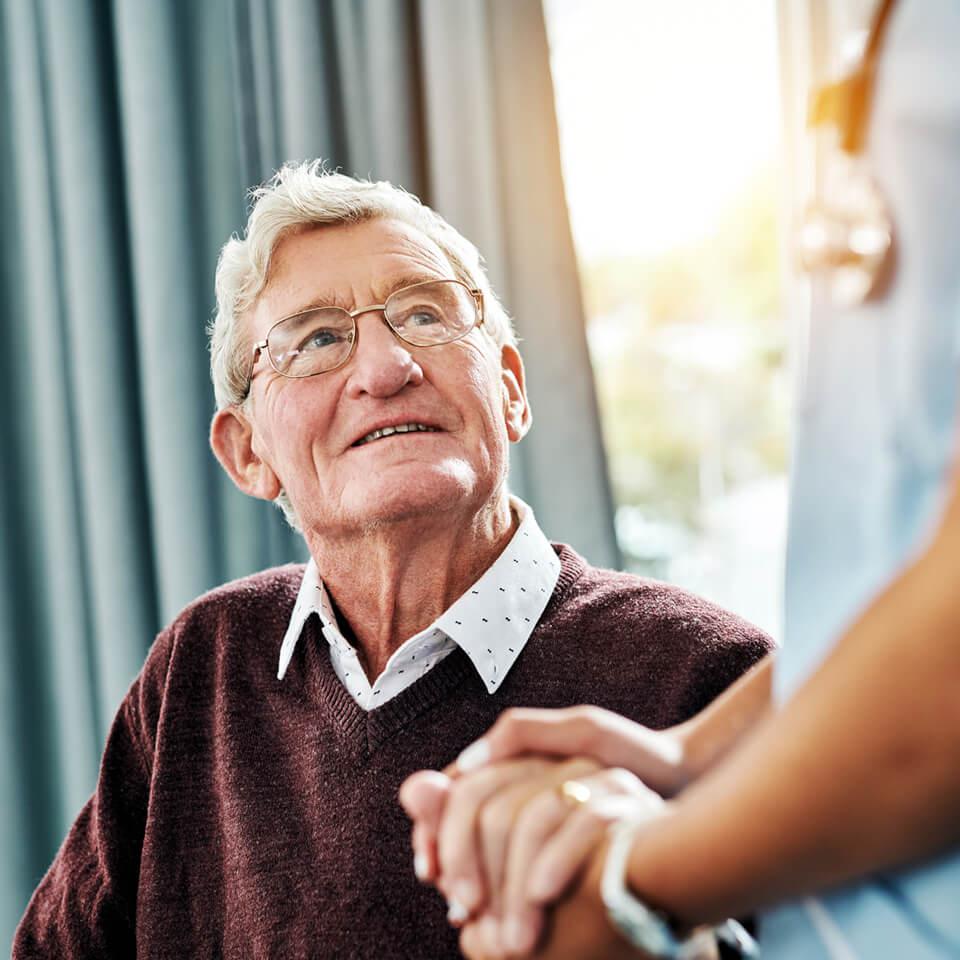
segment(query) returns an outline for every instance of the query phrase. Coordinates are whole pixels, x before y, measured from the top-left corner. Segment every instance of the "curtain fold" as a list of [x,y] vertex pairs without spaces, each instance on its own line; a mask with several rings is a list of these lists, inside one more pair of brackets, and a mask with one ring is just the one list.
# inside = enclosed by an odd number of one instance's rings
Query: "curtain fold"
[[0,156],[8,188],[0,193],[0,291],[3,301],[0,369],[0,741],[3,751],[0,796],[0,943],[8,942],[28,897],[93,786],[106,729],[158,628],[204,589],[263,567],[305,557],[303,544],[274,508],[237,493],[208,450],[207,429],[213,408],[205,330],[214,308],[213,275],[219,246],[246,221],[246,191],[284,161],[320,157],[350,174],[393,180],[422,197],[478,244],[523,340],[536,427],[515,455],[510,485],[532,503],[549,535],[570,541],[597,563],[617,564],[610,499],[584,334],[582,309],[562,185],[542,10],[536,0],[282,0],[203,0],[0,0]]

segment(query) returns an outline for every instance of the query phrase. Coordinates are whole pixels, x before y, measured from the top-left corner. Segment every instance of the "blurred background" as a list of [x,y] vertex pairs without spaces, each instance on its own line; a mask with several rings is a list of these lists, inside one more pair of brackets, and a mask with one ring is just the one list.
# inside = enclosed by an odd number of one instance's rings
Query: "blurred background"
[[731,5],[692,0],[668,4],[545,0],[565,184],[584,297],[588,337],[614,499],[617,540],[626,569],[678,583],[744,615],[777,636],[780,628],[786,514],[789,387],[783,311],[781,117],[776,9],[768,0],[741,0]]
[[548,536],[571,543],[591,561],[681,583],[780,634],[792,366],[802,349],[802,295],[794,285],[785,243],[806,171],[799,139],[806,87],[824,68],[833,20],[865,4],[819,0],[672,0],[0,0],[0,296],[0,452],[0,943],[8,942],[29,897],[95,782],[99,756],[111,718],[160,626],[203,590],[256,569],[304,557],[303,545],[272,507],[239,496],[207,450],[207,428],[213,409],[204,330],[214,307],[212,282],[218,249],[246,220],[246,192],[284,161],[318,157],[352,175],[392,180],[419,195],[477,244],[522,337],[535,425],[512,459],[510,485],[534,507]]

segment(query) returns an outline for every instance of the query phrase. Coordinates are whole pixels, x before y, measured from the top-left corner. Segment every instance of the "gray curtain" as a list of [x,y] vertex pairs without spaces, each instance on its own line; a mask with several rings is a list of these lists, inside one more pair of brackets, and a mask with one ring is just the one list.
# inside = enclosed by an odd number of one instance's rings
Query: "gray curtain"
[[303,546],[274,509],[236,494],[207,449],[207,429],[212,407],[204,329],[213,308],[212,279],[218,247],[245,222],[245,191],[285,160],[321,156],[350,173],[390,179],[422,196],[479,245],[523,339],[536,426],[514,460],[511,486],[532,503],[549,535],[572,542],[597,564],[617,565],[610,499],[584,334],[581,302],[563,194],[545,32],[538,0],[202,0],[0,0],[0,280],[3,349],[0,353],[0,739],[0,943],[9,942],[15,923],[74,816],[92,789],[106,727],[159,626],[206,588],[268,565],[304,557]]

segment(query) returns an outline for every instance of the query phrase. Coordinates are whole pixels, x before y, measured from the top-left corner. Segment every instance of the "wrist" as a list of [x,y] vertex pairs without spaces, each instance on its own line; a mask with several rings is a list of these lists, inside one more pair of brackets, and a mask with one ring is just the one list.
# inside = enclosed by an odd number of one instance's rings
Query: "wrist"
[[700,899],[702,879],[711,876],[711,872],[704,873],[698,868],[702,863],[699,857],[692,859],[683,856],[688,847],[684,840],[685,827],[682,801],[667,801],[662,807],[656,819],[635,826],[624,866],[624,883],[630,894],[643,901],[668,918],[673,929],[678,932],[689,931],[712,919],[702,913]]
[[[647,955],[665,960],[696,960],[716,956],[716,944],[721,941],[734,948],[740,956],[753,957],[758,955],[757,943],[738,921],[728,918],[706,921],[693,910],[689,910],[659,889],[659,884],[636,883],[638,852],[645,853],[649,842],[664,826],[663,819],[643,823],[622,821],[611,827],[609,844],[606,850],[601,881],[601,896],[611,925],[635,946],[643,949]],[[656,887],[656,894],[646,892]]]
[[702,748],[702,729],[701,717],[696,716],[664,732],[675,744],[675,760],[672,767],[669,789],[665,795],[673,796],[679,793],[702,775],[706,769]]
[[604,840],[593,853],[581,882],[573,896],[569,896],[553,910],[550,919],[550,942],[563,943],[565,956],[602,957],[606,960],[634,960],[638,957],[637,948],[629,942],[611,921],[603,901],[601,889],[603,872],[609,840]]

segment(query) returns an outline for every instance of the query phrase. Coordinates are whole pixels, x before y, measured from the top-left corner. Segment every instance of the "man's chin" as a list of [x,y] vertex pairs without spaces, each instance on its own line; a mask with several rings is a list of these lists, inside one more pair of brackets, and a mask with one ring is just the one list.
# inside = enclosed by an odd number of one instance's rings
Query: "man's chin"
[[336,530],[339,535],[362,532],[413,521],[425,524],[432,522],[457,523],[461,514],[467,520],[469,514],[480,511],[494,493],[495,485],[481,483],[471,466],[460,461],[452,463],[448,461],[442,467],[426,468],[419,464],[416,470],[386,469],[356,479],[342,497],[336,515],[318,519],[313,525],[319,535],[329,534]]
[[393,483],[388,475],[369,479],[360,489],[351,491],[351,505],[354,509],[345,512],[354,514],[361,526],[370,527],[447,515],[452,512],[466,512],[479,506],[476,480],[471,471],[470,475],[443,473],[436,475],[418,476],[413,483],[400,485]]

